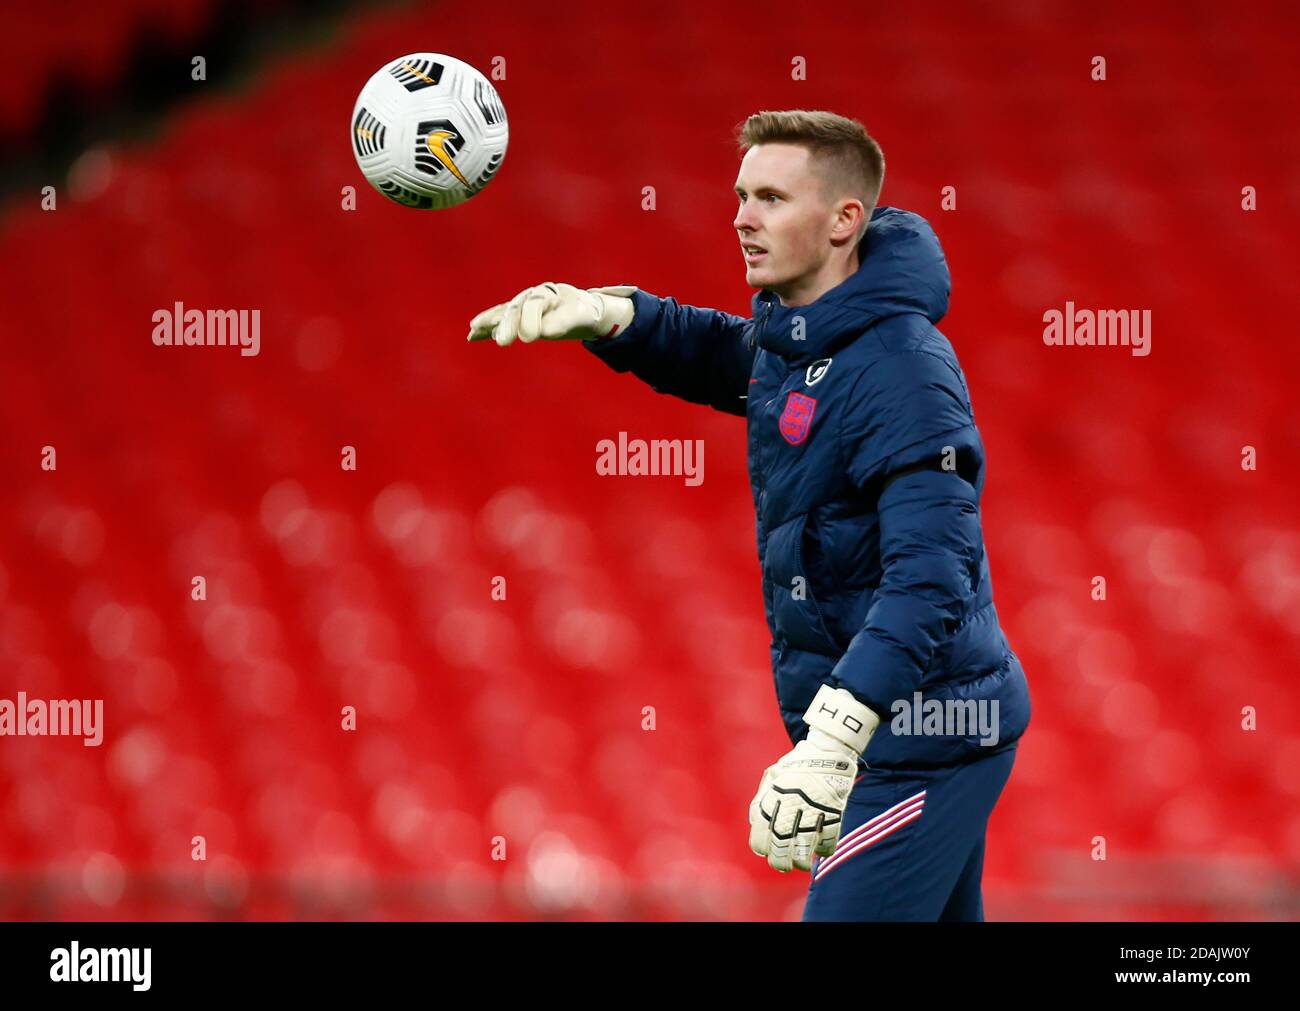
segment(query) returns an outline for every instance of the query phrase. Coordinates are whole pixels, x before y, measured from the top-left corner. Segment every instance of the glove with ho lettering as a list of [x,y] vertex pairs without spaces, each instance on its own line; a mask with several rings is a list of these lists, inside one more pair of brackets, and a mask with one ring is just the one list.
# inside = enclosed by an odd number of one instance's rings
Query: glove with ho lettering
[[814,855],[831,856],[839,839],[843,813],[857,775],[858,761],[881,719],[845,689],[823,684],[803,717],[811,728],[807,737],[765,771],[749,811],[751,849],[777,871],[810,870]]

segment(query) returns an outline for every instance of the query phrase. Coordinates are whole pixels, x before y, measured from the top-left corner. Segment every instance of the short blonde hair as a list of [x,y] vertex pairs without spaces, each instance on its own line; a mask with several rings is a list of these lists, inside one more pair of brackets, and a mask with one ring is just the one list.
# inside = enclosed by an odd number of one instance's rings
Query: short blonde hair
[[826,111],[797,109],[784,111],[764,111],[753,114],[737,127],[737,138],[742,156],[752,146],[768,143],[785,143],[803,145],[809,150],[823,184],[823,191],[831,200],[847,194],[860,199],[865,207],[864,225],[877,205],[884,178],[885,164],[882,149],[859,121]]

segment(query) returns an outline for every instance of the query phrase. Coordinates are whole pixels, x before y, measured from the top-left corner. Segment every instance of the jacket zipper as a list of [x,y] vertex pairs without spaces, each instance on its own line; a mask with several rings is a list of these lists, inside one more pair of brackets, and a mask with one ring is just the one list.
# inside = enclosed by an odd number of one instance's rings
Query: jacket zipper
[[749,348],[753,349],[761,336],[772,310],[772,303],[769,301],[765,303],[765,308],[758,327],[752,331],[749,340]]
[[804,567],[802,555],[802,531],[796,545],[796,568],[805,580],[805,588],[807,599],[812,605],[817,616],[821,632],[829,642],[838,646],[835,638],[831,633],[828,625],[817,601],[811,590],[811,578]]

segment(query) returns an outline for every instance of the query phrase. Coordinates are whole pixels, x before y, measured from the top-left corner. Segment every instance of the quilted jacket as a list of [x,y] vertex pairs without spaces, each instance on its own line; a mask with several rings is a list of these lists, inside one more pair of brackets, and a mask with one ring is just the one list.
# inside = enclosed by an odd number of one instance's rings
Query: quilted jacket
[[[613,369],[634,374],[657,391],[746,418],[758,553],[777,701],[792,743],[807,734],[802,716],[821,683],[846,688],[883,718],[863,758],[871,767],[928,767],[972,760],[1013,746],[1029,724],[1030,702],[1025,675],[1000,626],[981,528],[980,499],[985,477],[985,454],[963,373],[949,340],[935,327],[949,308],[950,276],[938,238],[922,216],[882,206],[872,214],[855,273],[811,304],[788,308],[766,289],[753,295],[751,319],[634,291],[635,317],[624,333],[584,345]],[[924,734],[919,711],[953,716]],[[985,727],[977,730],[972,702],[984,707]]]

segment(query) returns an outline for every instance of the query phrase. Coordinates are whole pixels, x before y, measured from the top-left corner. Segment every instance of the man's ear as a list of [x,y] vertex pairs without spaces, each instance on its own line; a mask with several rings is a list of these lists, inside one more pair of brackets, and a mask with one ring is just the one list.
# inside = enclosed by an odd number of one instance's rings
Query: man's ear
[[[863,223],[866,219],[865,209],[860,200],[849,198],[843,202],[832,230],[836,238],[847,239],[860,238],[859,232]],[[858,214],[846,214],[845,212],[856,206]]]

